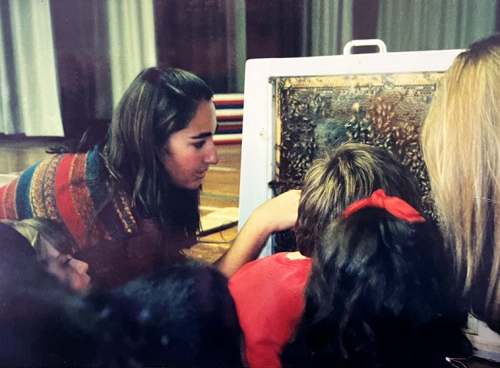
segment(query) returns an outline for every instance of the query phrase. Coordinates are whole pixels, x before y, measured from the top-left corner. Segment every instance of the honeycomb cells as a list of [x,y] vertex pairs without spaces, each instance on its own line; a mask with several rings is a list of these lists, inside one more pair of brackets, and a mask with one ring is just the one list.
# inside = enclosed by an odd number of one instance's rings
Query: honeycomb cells
[[[303,179],[311,163],[323,150],[333,148],[346,141],[354,141],[384,148],[396,156],[418,179],[425,213],[432,218],[437,219],[431,195],[428,175],[422,155],[419,138],[421,126],[424,120],[438,82],[442,73],[418,73],[406,74],[389,74],[361,76],[349,75],[348,76],[276,78],[276,118],[278,126],[276,178],[271,184],[277,194],[292,189],[300,188]],[[280,245],[284,249],[290,249],[285,245]]]

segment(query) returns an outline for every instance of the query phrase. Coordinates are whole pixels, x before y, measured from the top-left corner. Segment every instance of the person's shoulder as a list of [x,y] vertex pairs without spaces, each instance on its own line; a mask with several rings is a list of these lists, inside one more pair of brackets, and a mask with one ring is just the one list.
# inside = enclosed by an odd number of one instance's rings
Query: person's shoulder
[[302,272],[308,273],[310,268],[310,258],[294,256],[296,252],[279,252],[269,256],[263,257],[247,263],[238,270],[230,279],[230,284],[234,283],[238,283],[242,281],[251,279],[256,280],[261,276],[268,277],[272,277],[271,275],[286,275]]
[[254,277],[259,275],[271,266],[271,265],[276,263],[282,256],[278,253],[257,259],[249,262],[244,265],[235,272],[234,275],[229,278],[230,285],[232,284],[239,283],[243,280]]
[[271,264],[279,263],[283,263],[283,259],[284,261],[288,252],[280,252],[271,255],[256,259],[247,263],[240,268],[235,274],[242,273],[246,272],[250,270],[262,267],[266,267]]

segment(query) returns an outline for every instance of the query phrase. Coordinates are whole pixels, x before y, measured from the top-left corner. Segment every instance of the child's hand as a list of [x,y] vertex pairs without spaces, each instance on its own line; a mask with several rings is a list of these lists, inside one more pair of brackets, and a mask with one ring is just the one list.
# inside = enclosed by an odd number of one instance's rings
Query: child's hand
[[229,249],[216,263],[217,267],[226,277],[230,277],[242,266],[246,263],[256,258],[270,235],[275,232],[293,228],[297,220],[300,194],[300,190],[290,190],[264,203],[254,210]]
[[267,201],[256,209],[254,215],[258,216],[258,219],[268,228],[270,232],[275,232],[293,228],[297,220],[298,214],[299,199],[301,192],[300,190],[291,190]]

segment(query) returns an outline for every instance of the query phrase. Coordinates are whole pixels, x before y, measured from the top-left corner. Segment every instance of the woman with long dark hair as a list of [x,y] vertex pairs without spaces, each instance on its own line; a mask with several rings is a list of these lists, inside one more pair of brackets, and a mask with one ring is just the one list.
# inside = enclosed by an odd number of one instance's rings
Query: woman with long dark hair
[[[111,123],[105,137],[90,130],[77,145],[64,145],[53,150],[54,155],[26,170],[14,181],[0,188],[0,219],[19,220],[35,217],[54,220],[66,228],[76,242],[78,249],[74,256],[88,263],[93,281],[107,287],[112,287],[134,278],[158,266],[184,261],[181,250],[195,244],[200,223],[199,198],[201,183],[209,167],[218,163],[218,157],[213,138],[217,125],[214,105],[212,101],[213,92],[205,82],[191,73],[178,69],[147,68],[140,73],[125,92],[114,112]],[[263,243],[249,236],[242,246],[241,241],[220,261],[220,270],[228,274],[251,258]],[[293,214],[288,222],[284,227],[291,227],[294,221]],[[274,222],[282,222],[279,216],[272,215]],[[249,247],[256,249],[247,253]],[[298,205],[292,201],[291,206]]]

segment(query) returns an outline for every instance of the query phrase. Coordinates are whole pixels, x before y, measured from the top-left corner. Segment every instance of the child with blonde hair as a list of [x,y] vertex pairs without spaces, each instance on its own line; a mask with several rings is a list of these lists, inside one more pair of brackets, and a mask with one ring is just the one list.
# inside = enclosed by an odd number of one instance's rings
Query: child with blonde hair
[[388,152],[380,148],[357,143],[345,143],[332,152],[329,152],[315,160],[305,176],[299,203],[298,218],[295,228],[297,252],[282,252],[250,262],[244,266],[229,279],[229,287],[235,302],[245,340],[245,355],[251,367],[280,367],[279,353],[290,337],[301,316],[304,306],[303,293],[311,267],[311,257],[317,249],[319,241],[328,225],[338,217],[353,202],[369,195],[378,189],[384,189],[387,193],[400,196],[417,208],[421,208],[421,198],[416,180],[411,173]]

